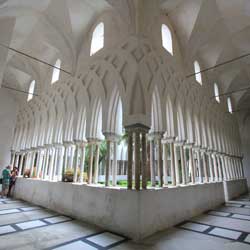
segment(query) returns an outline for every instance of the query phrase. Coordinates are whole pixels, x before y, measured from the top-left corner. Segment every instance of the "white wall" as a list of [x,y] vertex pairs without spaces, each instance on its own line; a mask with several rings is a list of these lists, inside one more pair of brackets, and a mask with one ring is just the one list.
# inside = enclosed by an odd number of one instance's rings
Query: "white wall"
[[0,91],[0,171],[7,165],[9,164],[10,160],[10,151],[16,122],[17,110],[17,105],[12,95],[6,90],[1,88]]

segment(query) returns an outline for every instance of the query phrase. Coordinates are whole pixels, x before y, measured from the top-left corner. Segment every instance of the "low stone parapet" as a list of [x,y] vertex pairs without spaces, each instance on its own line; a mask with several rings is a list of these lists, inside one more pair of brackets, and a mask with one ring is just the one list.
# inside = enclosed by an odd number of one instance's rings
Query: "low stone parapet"
[[241,195],[248,193],[247,179],[240,179],[236,180],[232,180],[224,181],[223,185],[224,187],[225,200],[226,202],[233,199],[238,197]]
[[86,222],[97,225],[108,230],[124,235],[136,241],[138,241],[159,231],[164,230],[181,222],[218,206],[224,202],[223,183],[213,183],[170,188],[157,189],[138,191],[123,189],[106,188],[75,184],[58,182],[52,182],[41,180],[18,178],[15,190],[15,197],[33,203]]

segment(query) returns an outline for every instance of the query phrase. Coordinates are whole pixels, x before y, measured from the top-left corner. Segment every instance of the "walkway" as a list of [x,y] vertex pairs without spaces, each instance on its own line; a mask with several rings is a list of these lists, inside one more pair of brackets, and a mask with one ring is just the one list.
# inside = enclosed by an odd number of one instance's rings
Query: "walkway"
[[246,196],[230,202],[219,208],[185,222],[167,231],[159,233],[149,238],[144,240],[143,244],[136,244],[121,236],[78,221],[37,206],[21,201],[8,199],[0,200],[0,250],[32,250],[36,249],[79,250],[111,249],[118,250],[136,249],[141,250],[216,250],[232,249],[250,250],[250,199]]

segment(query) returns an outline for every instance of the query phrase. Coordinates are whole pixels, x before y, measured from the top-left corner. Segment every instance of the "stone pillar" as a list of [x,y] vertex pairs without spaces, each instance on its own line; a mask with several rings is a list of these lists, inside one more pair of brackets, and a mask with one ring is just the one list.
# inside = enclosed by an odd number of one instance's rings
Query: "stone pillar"
[[83,143],[81,149],[81,155],[80,170],[80,183],[83,183],[84,179],[84,178],[83,174],[84,175],[85,159],[85,152],[86,150],[85,143]]
[[63,177],[65,172],[69,166],[68,165],[68,158],[69,144],[65,142],[64,145],[64,157],[62,171],[62,177]]
[[164,186],[168,186],[168,153],[167,149],[169,149],[166,147],[169,145],[165,142],[163,144],[163,162],[164,178]]
[[177,150],[178,145],[176,144],[174,144],[174,149],[175,165],[175,170],[176,180],[176,184],[177,186],[180,185],[180,178],[179,165],[178,152],[178,148]]
[[142,167],[141,171],[142,175],[142,189],[146,189],[147,187],[147,156],[146,139],[146,133],[144,132],[142,132],[141,141],[142,157]]
[[219,181],[218,169],[217,166],[216,156],[217,155],[213,154],[213,163],[214,167],[215,179],[216,182]]
[[89,164],[88,179],[88,184],[92,184],[93,180],[93,160],[94,148],[94,144],[92,143],[90,143],[89,152]]
[[99,164],[100,148],[100,143],[96,143],[95,159],[94,174],[94,183],[97,184],[98,184],[99,176]]
[[182,179],[182,184],[185,185],[187,184],[187,179],[186,174],[187,176],[186,171],[186,166],[184,158],[184,148],[183,143],[181,143],[180,148],[181,163]]
[[110,150],[111,149],[110,145],[111,147],[110,143],[111,144],[110,140],[107,140],[107,154],[105,174],[105,185],[106,187],[110,185],[109,181],[110,179],[110,161],[111,157],[110,152],[111,154]]
[[37,172],[36,175],[37,173],[37,178],[40,178],[41,169],[42,167],[42,150],[41,147],[38,151],[37,164]]
[[205,182],[208,183],[209,182],[208,173],[207,165],[206,154],[206,150],[203,150],[202,153],[203,166],[204,176]]
[[80,145],[77,141],[76,146],[74,160],[74,171],[73,182],[76,183],[78,178],[78,168],[79,164],[78,166],[79,160],[78,162],[79,158],[80,150]]
[[33,178],[34,174],[35,160],[36,155],[36,151],[32,151],[31,156],[31,176],[29,177]]
[[133,164],[133,132],[131,130],[127,130],[128,134],[128,158],[127,175],[127,187],[128,189],[132,189],[132,184],[133,176],[132,172],[133,166],[132,168]]
[[150,169],[151,179],[151,183],[152,187],[155,187],[156,185],[156,181],[155,166],[155,160],[154,141],[152,138],[150,141]]
[[58,167],[58,158],[59,150],[59,146],[57,146],[59,145],[55,146],[55,150],[54,163],[52,175],[52,180],[55,181],[56,179],[56,175]]
[[10,166],[14,167],[12,166],[14,166],[15,156],[15,151],[13,150],[11,150],[11,155]]
[[195,184],[196,180],[195,182],[195,177],[194,162],[193,151],[192,146],[190,146],[188,147],[189,153],[190,168],[191,176],[191,180],[192,184]]
[[117,185],[117,142],[115,139],[113,142],[113,157],[112,172],[112,185],[115,186]]
[[136,130],[135,131],[135,188],[136,190],[140,190],[140,173],[141,175],[140,166],[140,131]]
[[219,181],[222,181],[223,179],[222,173],[222,169],[220,161],[220,156],[218,155],[216,155],[217,160],[218,172],[218,177]]
[[13,158],[15,158],[14,162],[14,166],[11,167],[17,167],[18,165],[19,160],[19,156],[18,152],[15,152],[15,157]]
[[175,165],[175,154],[174,145],[173,141],[170,141],[169,145],[170,149],[171,166],[171,178],[172,186],[176,186],[176,180]]
[[227,178],[226,173],[225,166],[223,158],[223,154],[222,153],[219,157],[221,161],[221,165],[223,176],[223,180],[226,180]]
[[210,177],[210,181],[213,182],[214,182],[215,178],[214,172],[213,169],[213,164],[212,155],[210,151],[208,154],[209,169]]
[[162,187],[163,185],[163,169],[162,154],[162,150],[161,137],[163,136],[159,135],[157,139],[158,149],[158,173],[159,187]]
[[59,159],[59,164],[58,168],[57,179],[58,181],[62,181],[62,178],[64,171],[63,172],[64,166],[63,167],[64,163],[64,154],[65,150],[63,146],[62,145],[59,149],[58,155]]
[[197,162],[199,174],[199,182],[202,183],[203,183],[202,169],[201,166],[201,157],[200,150],[198,147],[196,150],[197,158]]
[[53,146],[51,149],[51,156],[49,168],[49,180],[51,181],[53,178],[53,169],[54,165],[55,153],[55,149]]

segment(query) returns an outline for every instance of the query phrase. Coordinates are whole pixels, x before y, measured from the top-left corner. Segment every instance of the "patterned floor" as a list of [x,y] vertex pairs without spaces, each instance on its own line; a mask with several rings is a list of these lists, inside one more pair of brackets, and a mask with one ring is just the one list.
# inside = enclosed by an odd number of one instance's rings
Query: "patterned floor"
[[136,244],[124,237],[75,220],[67,216],[64,216],[44,208],[21,201],[9,199],[0,199],[0,250],[25,250],[44,249],[51,250],[55,249],[60,250],[93,250],[100,249],[104,250],[109,249],[124,250],[128,249],[153,250],[174,250],[185,249],[189,250],[200,249],[204,250],[223,249],[250,249],[250,200],[248,195],[229,202],[223,206],[207,212],[207,213],[184,222],[169,230],[155,234],[151,237],[146,239],[140,244]]

